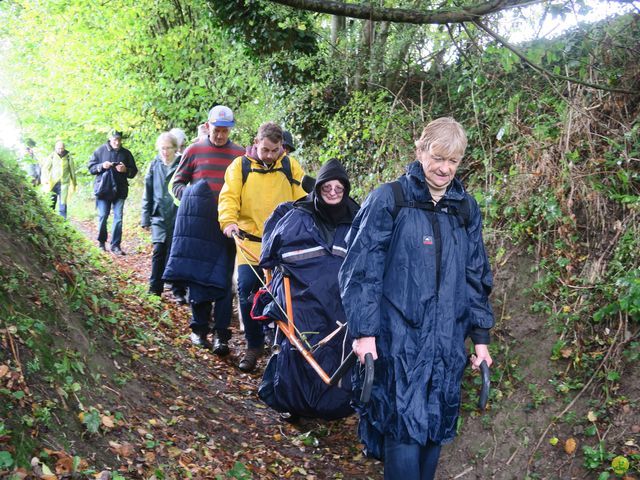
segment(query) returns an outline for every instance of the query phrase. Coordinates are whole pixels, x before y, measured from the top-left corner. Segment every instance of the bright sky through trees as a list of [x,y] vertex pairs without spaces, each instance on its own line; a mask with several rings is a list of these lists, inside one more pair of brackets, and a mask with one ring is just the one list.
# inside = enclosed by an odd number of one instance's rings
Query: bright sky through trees
[[535,4],[517,11],[515,10],[505,11],[503,19],[500,23],[500,31],[512,43],[526,42],[538,38],[553,38],[574,27],[581,23],[593,23],[604,19],[609,16],[622,14],[640,10],[640,1],[632,2],[625,4],[618,2],[610,2],[594,0],[587,1],[590,11],[585,13],[575,10],[561,18],[550,13],[544,14],[546,6],[541,4]]
[[[10,148],[17,148],[20,143],[20,133],[9,113],[4,111],[0,103],[0,145]],[[4,95],[0,90],[0,97]]]

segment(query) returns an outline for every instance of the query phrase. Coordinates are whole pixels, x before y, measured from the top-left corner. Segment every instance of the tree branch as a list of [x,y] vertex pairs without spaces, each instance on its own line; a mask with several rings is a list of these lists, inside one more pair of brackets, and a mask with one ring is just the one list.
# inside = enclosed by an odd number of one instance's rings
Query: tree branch
[[458,23],[476,20],[485,15],[512,8],[539,3],[543,0],[491,0],[466,7],[452,8],[446,8],[424,11],[394,8],[375,8],[368,5],[358,4],[349,4],[332,0],[270,0],[271,2],[302,10],[374,21],[388,21],[398,23],[427,24],[439,24]]
[[578,78],[555,74],[529,59],[526,54],[497,33],[488,27],[478,19],[472,21],[481,29],[521,59],[525,63],[538,72],[548,77],[573,83],[578,84],[599,90],[627,94],[637,94],[639,91],[635,91],[612,87],[600,84],[596,84],[578,79]]

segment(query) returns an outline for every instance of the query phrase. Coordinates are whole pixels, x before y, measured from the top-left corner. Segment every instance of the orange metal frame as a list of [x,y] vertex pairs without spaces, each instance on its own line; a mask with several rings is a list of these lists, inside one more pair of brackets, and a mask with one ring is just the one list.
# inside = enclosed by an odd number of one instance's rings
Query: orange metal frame
[[[296,334],[291,297],[291,288],[289,278],[285,276],[284,281],[287,317],[288,321],[276,320],[277,325],[290,342],[301,353],[303,357],[316,372],[324,382],[328,385],[330,384],[330,377],[318,363],[311,352],[305,347]],[[258,263],[259,259],[249,250],[243,245],[238,236],[234,236],[237,246],[247,255],[249,259]],[[269,282],[271,278],[270,272],[266,271],[266,276]]]

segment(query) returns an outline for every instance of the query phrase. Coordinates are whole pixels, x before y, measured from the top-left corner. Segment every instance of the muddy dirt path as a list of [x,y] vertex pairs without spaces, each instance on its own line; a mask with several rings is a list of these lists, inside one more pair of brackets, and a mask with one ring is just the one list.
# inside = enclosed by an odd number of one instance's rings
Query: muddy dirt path
[[[170,442],[175,450],[155,451],[150,463],[176,460],[196,478],[212,478],[225,473],[230,478],[245,478],[239,461],[255,479],[283,478],[328,479],[334,478],[357,479],[382,479],[382,463],[363,457],[356,435],[357,416],[334,422],[304,419],[295,425],[281,421],[277,413],[264,405],[257,396],[257,390],[266,361],[262,357],[255,374],[244,374],[237,367],[244,348],[243,336],[235,317],[232,326],[231,355],[221,359],[209,352],[192,346],[188,338],[189,306],[174,304],[170,290],[165,290],[162,297],[163,314],[171,321],[158,323],[167,344],[164,353],[139,351],[144,355],[148,354],[143,367],[139,369],[127,391],[127,403],[137,411],[130,415],[138,418],[145,434],[152,433],[155,443]],[[151,246],[142,240],[143,236],[125,231],[122,247],[127,256],[104,253],[115,268],[128,272],[129,281],[146,286],[151,263]],[[95,225],[91,222],[74,222],[76,227],[95,243]]]

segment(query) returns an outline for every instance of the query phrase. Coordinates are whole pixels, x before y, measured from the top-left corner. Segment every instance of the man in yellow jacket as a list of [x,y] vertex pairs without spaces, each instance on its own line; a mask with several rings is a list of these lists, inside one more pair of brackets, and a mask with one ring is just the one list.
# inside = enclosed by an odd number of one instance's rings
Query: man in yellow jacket
[[56,203],[59,203],[59,214],[66,219],[67,215],[67,207],[69,198],[76,187],[77,183],[74,163],[70,153],[66,149],[63,141],[59,140],[55,144],[54,151],[44,160],[42,168],[42,184],[46,193],[50,195],[51,203],[52,207],[55,211]]
[[[234,160],[225,172],[225,181],[220,194],[218,209],[220,225],[225,235],[233,237],[236,233],[245,238],[244,245],[259,259],[261,246],[264,224],[278,204],[296,200],[306,195],[300,184],[305,172],[296,160],[287,156],[282,146],[283,140],[283,132],[280,126],[273,122],[267,122],[260,126],[253,146],[247,149],[247,154]],[[255,369],[257,360],[263,352],[264,337],[262,325],[249,319],[252,302],[252,293],[256,291],[260,283],[255,272],[259,272],[258,266],[239,251],[236,259],[238,267],[238,289],[240,309],[244,324],[247,349],[239,367],[242,371],[249,372]]]

